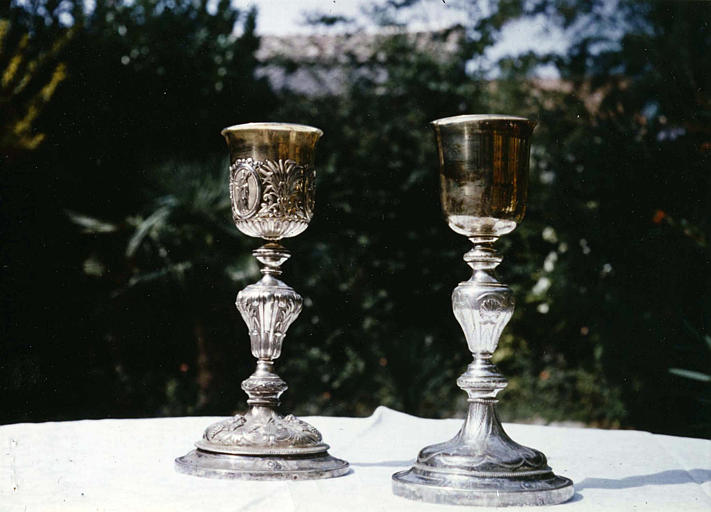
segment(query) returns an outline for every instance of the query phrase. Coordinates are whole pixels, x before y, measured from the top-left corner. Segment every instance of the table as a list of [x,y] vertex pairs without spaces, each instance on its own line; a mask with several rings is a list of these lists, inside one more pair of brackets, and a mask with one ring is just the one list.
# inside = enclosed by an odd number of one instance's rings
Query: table
[[[292,482],[257,482],[202,479],[175,473],[172,459],[187,452],[206,426],[219,418],[197,417],[117,420],[89,420],[0,426],[0,511],[172,511],[267,511],[271,512],[398,511],[454,511],[472,508],[412,502],[390,494],[390,474],[410,466],[420,447],[454,436],[462,422],[455,419],[436,420],[419,418],[381,407],[368,418],[312,417],[304,418],[318,428],[331,446],[330,454],[350,461],[353,471],[344,477],[327,480]],[[567,504],[526,510],[562,512],[591,510],[620,511],[711,511],[711,441],[651,434],[639,431],[609,430],[506,424],[507,432],[518,442],[544,451],[555,472],[574,479],[577,494]]]

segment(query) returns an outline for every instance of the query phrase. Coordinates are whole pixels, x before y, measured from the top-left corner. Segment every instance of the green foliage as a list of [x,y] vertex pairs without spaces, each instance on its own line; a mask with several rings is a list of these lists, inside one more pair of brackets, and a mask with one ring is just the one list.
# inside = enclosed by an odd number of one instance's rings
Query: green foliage
[[[111,309],[117,316],[107,321],[105,328],[122,341],[121,352],[114,355],[123,379],[129,384],[148,377],[156,392],[149,400],[132,398],[156,408],[164,414],[200,413],[213,399],[216,389],[210,382],[216,377],[231,379],[235,366],[245,373],[250,370],[249,360],[235,361],[233,356],[216,355],[233,353],[236,322],[224,321],[234,315],[232,305],[234,291],[254,280],[258,273],[241,239],[229,222],[229,200],[225,193],[227,161],[212,159],[206,162],[192,164],[168,162],[152,171],[144,209],[114,224],[70,212],[71,220],[82,227],[84,233],[111,238],[109,249],[92,253],[84,263],[84,272],[95,278],[104,279],[118,272],[120,285],[111,292]],[[164,343],[149,350],[137,347],[129,341],[136,331],[135,321],[136,309],[148,320],[156,322],[166,330]],[[136,353],[155,361],[159,360],[162,366],[145,375],[145,369],[136,364]],[[235,390],[229,397],[236,401]]]
[[[330,61],[280,56],[265,64],[341,82],[336,94],[303,95],[287,89],[274,93],[256,75],[254,13],[241,13],[222,1],[213,12],[203,3],[144,0],[127,4],[101,3],[89,14],[77,3],[62,8],[74,18],[76,36],[61,59],[67,62],[68,78],[38,122],[48,141],[4,187],[3,219],[17,220],[7,237],[8,298],[4,341],[9,352],[2,387],[13,392],[5,411],[10,420],[84,416],[225,413],[244,403],[237,382],[254,368],[246,331],[232,304],[236,292],[258,276],[249,251],[260,243],[240,235],[230,222],[227,190],[221,127],[238,122],[269,119],[314,124],[326,132],[318,150],[317,213],[307,232],[285,242],[293,253],[283,278],[305,297],[305,310],[289,330],[279,371],[291,387],[284,406],[301,414],[368,414],[378,403],[430,417],[460,413],[464,395],[454,384],[470,357],[450,306],[451,289],[469,273],[461,259],[469,243],[449,230],[440,215],[434,144],[428,121],[465,112],[500,112],[531,116],[540,122],[534,136],[528,213],[520,228],[498,243],[505,257],[499,271],[514,290],[519,304],[496,353],[496,363],[511,380],[501,404],[505,419],[575,420],[605,427],[625,426],[691,435],[709,436],[709,289],[709,97],[707,4],[622,2],[614,9],[605,1],[463,2],[471,23],[423,38],[407,33],[401,12],[418,1],[384,2],[371,11],[379,23],[392,25],[386,35],[366,41],[354,30],[353,40],[367,43]],[[572,45],[564,55],[526,54],[490,66],[484,56],[509,21],[541,14],[568,30]],[[50,45],[62,28],[56,6],[16,17],[36,37]],[[555,66],[562,79],[553,83],[534,78],[541,65]],[[349,20],[313,17],[317,22],[347,24]]]
[[[605,18],[579,32],[567,56],[538,58],[531,55],[504,63],[505,80],[513,98],[525,98],[532,111],[538,110],[541,124],[534,137],[543,150],[533,160],[546,184],[537,199],[533,199],[522,234],[538,220],[554,229],[549,232],[549,270],[543,273],[552,283],[545,296],[548,323],[554,330],[540,337],[548,354],[564,353],[567,365],[602,369],[604,377],[599,389],[610,386],[618,406],[604,408],[624,413],[607,420],[621,420],[641,428],[670,430],[695,435],[708,435],[711,427],[708,404],[709,390],[702,383],[680,379],[667,371],[670,366],[708,373],[711,354],[685,326],[689,324],[694,332],[706,333],[710,302],[708,237],[709,227],[709,122],[709,81],[705,53],[710,44],[707,22],[710,6],[697,3],[655,3],[623,2]],[[570,94],[527,94],[520,80],[536,62],[555,62],[564,80],[570,85]],[[611,35],[616,29],[623,34],[618,43]]]
[[[453,383],[469,359],[458,324],[453,320],[449,295],[457,282],[466,278],[469,271],[461,260],[468,243],[448,230],[439,213],[438,186],[434,148],[428,122],[439,117],[468,112],[514,111],[539,117],[554,94],[540,93],[539,105],[526,104],[533,83],[505,79],[493,89],[485,78],[488,68],[466,66],[468,61],[479,62],[489,44],[459,28],[436,35],[431,48],[418,50],[414,36],[403,34],[383,39],[368,61],[351,57],[344,69],[346,90],[336,98],[292,98],[282,103],[279,118],[298,119],[323,128],[326,134],[319,152],[328,156],[319,173],[318,215],[307,233],[293,243],[310,250],[308,259],[294,262],[299,267],[291,281],[307,275],[314,305],[310,309],[319,321],[294,324],[289,348],[300,354],[317,342],[324,359],[310,363],[312,367],[337,370],[323,376],[322,402],[312,409],[341,411],[344,404],[333,397],[349,396],[346,412],[362,412],[380,403],[424,415],[449,415],[460,411],[464,395]],[[506,418],[572,419],[609,426],[620,424],[626,417],[617,389],[606,378],[599,354],[600,336],[595,331],[588,337],[593,320],[566,306],[566,298],[560,297],[560,310],[548,316],[538,312],[551,307],[546,290],[537,291],[537,281],[549,279],[542,263],[555,247],[541,237],[545,229],[551,230],[548,210],[538,205],[552,192],[538,177],[544,170],[539,162],[551,154],[545,142],[537,146],[529,217],[517,232],[501,242],[507,257],[501,269],[522,300],[496,359],[512,380],[502,408]],[[303,365],[289,377],[293,388],[308,386],[308,374]],[[456,40],[455,51],[440,52],[436,44]],[[331,283],[338,283],[343,299],[334,302]],[[566,273],[556,285],[568,290],[570,277]],[[579,270],[596,278],[598,270],[589,270],[583,262]],[[584,346],[568,344],[570,339],[580,339]],[[302,363],[286,358],[286,366]]]
[[[460,259],[464,247],[440,220],[432,136],[426,123],[444,115],[481,108],[482,83],[466,75],[464,58],[415,50],[413,37],[403,33],[383,39],[366,59],[351,56],[340,70],[347,88],[337,97],[307,98],[293,96],[281,103],[276,117],[300,120],[320,127],[326,132],[319,150],[322,157],[317,195],[317,215],[306,233],[291,243],[296,255],[288,276],[294,287],[309,294],[313,304],[306,312],[312,320],[294,324],[285,364],[293,389],[305,387],[309,373],[290,369],[300,362],[287,356],[309,351],[309,346],[317,346],[319,359],[308,363],[322,375],[314,409],[355,414],[366,413],[379,403],[426,415],[449,413],[459,392],[452,384],[466,356],[448,298],[454,284],[467,273]],[[442,45],[450,37],[462,39],[461,29],[437,35],[433,45]]]
[[0,116],[3,120],[0,130],[0,158],[6,160],[20,153],[36,149],[44,139],[44,134],[35,132],[34,122],[51,99],[60,83],[66,78],[66,67],[64,63],[56,61],[56,57],[71,38],[72,34],[71,30],[66,30],[47,48],[37,48],[29,33],[17,30],[9,19],[0,18],[0,68],[4,70],[0,74]]
[[[13,172],[2,175],[1,194],[3,318],[1,349],[6,355],[0,385],[6,397],[3,417],[11,420],[92,416],[163,414],[198,411],[209,393],[210,375],[218,375],[223,362],[226,372],[248,371],[227,356],[205,371],[208,355],[230,352],[209,347],[212,338],[233,341],[238,319],[230,304],[237,286],[227,281],[228,295],[219,294],[226,271],[245,253],[232,230],[225,234],[224,197],[217,199],[202,188],[208,174],[223,170],[225,162],[205,156],[224,149],[218,131],[227,124],[255,119],[274,100],[267,83],[255,76],[257,39],[254,33],[255,12],[235,10],[225,1],[208,10],[206,2],[176,1],[97,2],[93,11],[85,12],[84,2],[40,0],[13,6],[3,15],[19,30],[24,30],[39,49],[51,49],[70,23],[75,35],[56,58],[66,63],[67,78],[36,122],[36,131],[48,134],[42,148],[13,162]],[[215,253],[227,258],[217,262],[210,251],[223,244],[236,246]],[[239,388],[224,394],[224,400],[237,404]]]

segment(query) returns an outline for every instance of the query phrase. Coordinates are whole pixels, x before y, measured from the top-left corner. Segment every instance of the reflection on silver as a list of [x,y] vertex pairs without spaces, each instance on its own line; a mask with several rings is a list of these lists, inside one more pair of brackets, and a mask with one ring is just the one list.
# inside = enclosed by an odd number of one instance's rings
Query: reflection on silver
[[514,311],[514,298],[511,289],[496,279],[494,270],[502,260],[493,245],[499,237],[512,231],[524,217],[528,177],[530,138],[535,123],[521,117],[477,115],[441,119],[433,122],[439,156],[442,208],[450,228],[469,238],[474,246],[463,258],[473,271],[472,277],[456,287],[452,295],[453,312],[464,332],[473,360],[456,384],[468,394],[469,410],[461,430],[449,441],[425,447],[412,468],[393,475],[393,493],[406,498],[435,503],[490,506],[541,505],[561,503],[571,498],[575,492],[570,479],[554,475],[542,452],[517,444],[505,433],[495,411],[496,396],[508,383],[491,361],[500,336]]

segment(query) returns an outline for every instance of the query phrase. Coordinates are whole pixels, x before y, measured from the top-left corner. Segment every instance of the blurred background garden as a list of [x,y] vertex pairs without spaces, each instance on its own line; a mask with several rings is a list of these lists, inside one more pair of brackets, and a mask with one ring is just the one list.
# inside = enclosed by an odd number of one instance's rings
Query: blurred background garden
[[711,31],[711,2],[595,0],[395,0],[325,2],[300,14],[294,28],[270,33],[269,26],[282,23],[277,0],[249,4],[224,0],[28,0],[3,2],[0,21],[0,423],[91,418],[231,414],[246,407],[239,384],[254,368],[246,329],[233,304],[236,293],[260,275],[250,253],[260,242],[240,234],[230,219],[227,185],[227,150],[219,131],[228,125],[252,121],[283,121],[315,125],[326,132],[319,146],[316,215],[306,233],[285,243],[293,253],[283,278],[306,298],[304,311],[290,329],[277,370],[290,385],[282,406],[298,414],[367,415],[380,404],[421,416],[446,417],[461,413],[466,396],[454,383],[471,358],[451,309],[450,292],[469,270],[461,258],[469,243],[448,228],[440,213],[435,147],[428,121],[462,113],[508,113],[536,118],[527,218],[515,232],[498,243],[505,257],[498,274],[516,291],[517,310],[503,336],[494,361],[511,380],[499,408],[505,421],[572,421],[603,428],[631,428],[711,438]]

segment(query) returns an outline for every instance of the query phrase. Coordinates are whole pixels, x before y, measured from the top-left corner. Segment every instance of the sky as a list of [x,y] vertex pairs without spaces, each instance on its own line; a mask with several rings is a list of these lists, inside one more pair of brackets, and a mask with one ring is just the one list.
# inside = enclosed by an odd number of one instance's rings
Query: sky
[[[240,8],[247,8],[255,5],[258,9],[257,32],[261,35],[288,35],[327,32],[334,33],[333,29],[316,28],[304,22],[304,13],[317,11],[330,15],[342,15],[356,19],[365,31],[376,30],[375,26],[363,12],[371,2],[367,0],[233,0],[233,5]],[[504,56],[515,55],[532,50],[541,52],[556,51],[564,51],[568,43],[564,34],[558,30],[550,30],[544,16],[510,24],[505,27],[500,42],[488,50],[487,57],[493,62]],[[466,20],[461,10],[456,9],[454,0],[421,0],[407,14],[409,27],[413,30],[435,30],[445,28]],[[542,75],[546,76],[551,72],[542,70]]]

